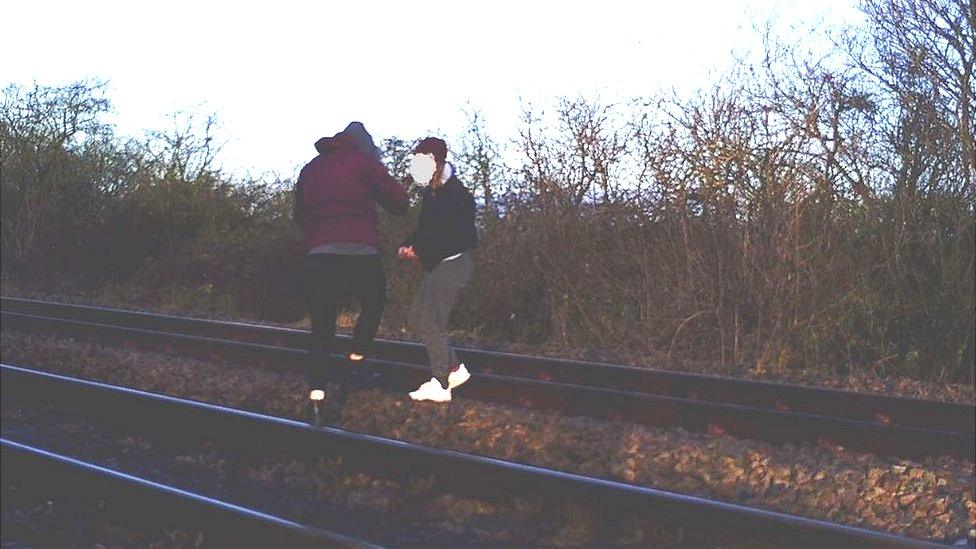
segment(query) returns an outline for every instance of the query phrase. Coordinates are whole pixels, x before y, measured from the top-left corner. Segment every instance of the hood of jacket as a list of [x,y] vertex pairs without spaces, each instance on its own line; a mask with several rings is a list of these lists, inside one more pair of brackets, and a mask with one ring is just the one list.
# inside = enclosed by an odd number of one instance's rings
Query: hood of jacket
[[342,131],[331,137],[324,137],[315,142],[315,147],[318,153],[323,154],[328,151],[349,146],[355,146],[371,157],[377,160],[381,160],[381,155],[379,150],[375,145],[371,136],[365,128],[363,124],[359,122],[352,122]]

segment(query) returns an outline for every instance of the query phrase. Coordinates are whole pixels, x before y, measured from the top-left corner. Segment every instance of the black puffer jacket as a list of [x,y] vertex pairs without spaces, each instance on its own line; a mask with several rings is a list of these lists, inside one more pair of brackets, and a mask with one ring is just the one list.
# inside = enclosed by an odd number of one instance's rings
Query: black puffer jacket
[[425,268],[431,270],[444,259],[453,255],[471,250],[477,245],[477,235],[475,224],[475,204],[473,196],[453,174],[440,188],[433,190],[428,188],[421,190],[422,202],[420,217],[413,235],[404,242],[402,246],[412,246]]

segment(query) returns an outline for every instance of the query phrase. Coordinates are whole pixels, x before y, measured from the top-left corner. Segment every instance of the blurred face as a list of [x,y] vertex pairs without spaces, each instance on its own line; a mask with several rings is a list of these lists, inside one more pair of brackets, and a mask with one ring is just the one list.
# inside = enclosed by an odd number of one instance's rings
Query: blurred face
[[415,154],[411,156],[409,167],[409,173],[417,185],[422,186],[426,186],[430,184],[437,167],[433,154]]

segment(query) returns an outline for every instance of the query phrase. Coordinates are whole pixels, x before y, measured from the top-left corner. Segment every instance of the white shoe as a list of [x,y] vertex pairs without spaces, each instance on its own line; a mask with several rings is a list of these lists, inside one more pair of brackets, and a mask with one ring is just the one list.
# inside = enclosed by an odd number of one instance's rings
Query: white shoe
[[429,381],[424,383],[415,391],[408,393],[413,400],[422,401],[445,402],[451,401],[451,393],[450,389],[445,389],[437,379],[432,377]]
[[461,385],[470,379],[470,374],[463,363],[460,363],[456,368],[450,371],[448,378],[449,389],[453,389]]

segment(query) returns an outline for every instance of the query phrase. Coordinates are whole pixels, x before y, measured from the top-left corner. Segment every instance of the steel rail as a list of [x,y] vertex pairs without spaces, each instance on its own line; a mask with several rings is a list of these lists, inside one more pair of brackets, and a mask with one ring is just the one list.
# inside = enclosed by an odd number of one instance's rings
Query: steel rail
[[[493,374],[683,398],[731,403],[745,406],[841,417],[886,424],[952,431],[968,434],[976,433],[976,406],[921,400],[764,381],[753,381],[726,377],[507,353],[461,347],[456,352],[473,373]],[[307,349],[309,335],[308,331],[245,323],[202,319],[116,309],[12,298],[0,298],[0,309],[7,311],[147,329],[292,348]],[[375,358],[397,362],[427,364],[425,348],[417,343],[378,339],[373,350]],[[348,353],[350,337],[338,335],[338,347]]]
[[[168,521],[177,520],[205,529],[222,544],[253,547],[262,546],[267,547],[284,543],[289,547],[321,547],[374,548],[379,546],[368,542],[323,529],[305,525],[245,507],[122,472],[51,451],[1,438],[3,480],[33,490],[55,491],[59,493],[94,493],[125,505],[125,513],[150,518],[164,517]],[[208,536],[208,543],[215,542]]]
[[4,406],[43,406],[53,404],[75,416],[81,414],[185,439],[193,436],[227,445],[238,451],[254,454],[305,456],[342,455],[342,467],[400,481],[413,475],[434,476],[434,490],[481,498],[541,497],[547,503],[570,501],[597,504],[605,511],[639,513],[700,528],[702,524],[716,524],[723,530],[789,536],[801,546],[914,547],[937,547],[945,544],[857,527],[652,488],[443,449],[436,449],[396,440],[332,428],[315,428],[306,423],[1,364]]
[[[916,458],[932,455],[952,455],[976,460],[976,435],[937,430],[884,425],[877,423],[712,402],[486,374],[473,374],[472,381],[454,390],[457,397],[478,399],[601,419],[624,420],[655,427],[679,427],[693,431],[761,440],[776,444],[793,443],[816,443],[882,455]],[[278,367],[302,368],[308,354],[305,350],[247,343],[57,318],[1,312],[4,326],[25,330],[39,330],[89,338],[131,348],[140,348],[212,359],[271,362]],[[426,367],[373,359],[354,369],[355,381],[401,392],[409,391],[430,375]]]

